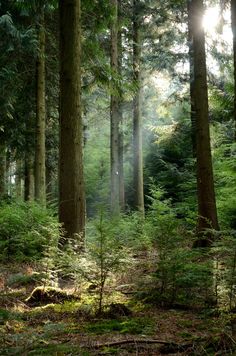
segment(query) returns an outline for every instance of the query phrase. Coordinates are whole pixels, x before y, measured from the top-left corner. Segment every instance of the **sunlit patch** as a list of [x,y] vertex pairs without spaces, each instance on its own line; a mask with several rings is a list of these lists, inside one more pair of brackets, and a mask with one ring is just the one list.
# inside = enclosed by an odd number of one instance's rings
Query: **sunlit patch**
[[220,20],[219,8],[217,7],[209,7],[205,12],[202,23],[205,30],[208,34],[213,35],[216,33],[216,30]]
[[207,35],[208,39],[214,40],[219,38],[219,36],[227,43],[231,46],[232,40],[231,19],[231,14],[229,9],[227,7],[221,14],[219,6],[215,6],[213,7],[209,7],[205,12],[202,23],[205,31]]

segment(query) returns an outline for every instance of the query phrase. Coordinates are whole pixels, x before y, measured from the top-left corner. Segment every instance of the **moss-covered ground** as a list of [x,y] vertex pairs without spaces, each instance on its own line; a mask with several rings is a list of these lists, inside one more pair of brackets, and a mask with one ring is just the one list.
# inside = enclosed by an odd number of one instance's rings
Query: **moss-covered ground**
[[[87,299],[84,295],[80,300],[68,300],[40,306],[31,306],[26,303],[26,299],[29,295],[30,286],[24,287],[18,285],[13,287],[2,286],[0,293],[0,355],[117,355],[160,355],[164,354],[181,355],[236,355],[234,347],[236,343],[233,337],[227,314],[213,313],[208,310],[198,310],[162,309],[143,303],[121,298],[120,302],[124,303],[132,312],[131,316],[116,316],[96,315],[91,296]],[[167,342],[167,346],[158,342]],[[113,344],[120,341],[120,344]]]

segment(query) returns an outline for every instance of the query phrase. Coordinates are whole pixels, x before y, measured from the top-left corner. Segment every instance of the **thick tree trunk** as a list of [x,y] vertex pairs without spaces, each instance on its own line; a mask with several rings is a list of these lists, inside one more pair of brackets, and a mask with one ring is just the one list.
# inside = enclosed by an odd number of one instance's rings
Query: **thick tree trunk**
[[0,200],[6,193],[6,150],[5,145],[0,145]]
[[45,166],[45,122],[46,118],[45,109],[45,38],[44,21],[44,17],[42,14],[40,25],[38,32],[39,46],[39,53],[37,62],[36,77],[37,86],[36,89],[36,140],[35,163],[35,199],[40,203],[44,205],[46,201],[46,189]]
[[141,105],[141,73],[140,69],[141,59],[141,47],[140,28],[141,24],[139,19],[139,15],[138,8],[139,0],[133,0],[133,65],[134,81],[137,87],[135,95],[133,101],[133,178],[134,200],[134,204],[135,208],[139,210],[144,215],[144,202],[143,179],[143,168],[142,145],[142,128]]
[[[111,94],[110,111],[110,144],[111,178],[111,214],[115,215],[119,214],[120,210],[119,199],[119,173],[120,175],[119,168],[119,123],[120,119],[119,110],[119,99],[117,95]],[[112,26],[111,31],[111,68],[114,74],[117,74],[118,70],[118,25],[117,21],[118,15],[118,5],[117,0],[111,0],[111,3],[114,8],[114,17]]]
[[[192,22],[193,44],[194,85],[194,100],[193,100],[196,111],[196,146],[197,168],[197,184],[198,206],[198,226],[197,226],[199,233],[203,233],[207,229],[219,229],[218,223],[215,196],[214,187],[213,172],[210,141],[208,102],[207,73],[206,66],[205,39],[204,30],[202,24],[203,12],[204,14],[203,0],[195,0],[192,5]],[[211,234],[209,234],[199,240],[198,245],[201,247],[210,246],[211,242]]]
[[234,71],[234,138],[236,142],[236,0],[231,0],[231,25],[233,36],[233,53]]
[[81,238],[83,244],[85,226],[85,198],[83,168],[83,128],[81,112],[81,7],[80,0],[60,0],[60,7],[60,102],[60,142],[59,165],[59,219],[65,230],[66,238]]

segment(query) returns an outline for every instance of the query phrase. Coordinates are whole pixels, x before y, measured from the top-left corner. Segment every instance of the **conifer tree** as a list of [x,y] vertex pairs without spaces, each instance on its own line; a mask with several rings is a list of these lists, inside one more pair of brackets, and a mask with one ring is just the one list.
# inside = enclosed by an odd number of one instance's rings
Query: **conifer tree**
[[[190,14],[189,18],[191,22],[190,24],[192,33],[193,62],[194,84],[194,89],[191,93],[196,113],[196,148],[197,170],[197,187],[198,209],[198,220],[197,229],[200,234],[206,232],[206,229],[219,229],[218,223],[216,205],[214,186],[213,171],[211,151],[210,140],[209,120],[208,97],[207,74],[206,64],[205,41],[205,36],[202,21],[204,11],[203,0],[196,0],[194,1],[189,1],[189,8]],[[209,246],[211,245],[211,234],[201,236],[196,245],[200,247]]]
[[136,86],[136,89],[133,101],[133,179],[134,201],[134,207],[138,210],[144,215],[144,203],[143,180],[143,173],[142,140],[142,128],[141,105],[141,42],[141,35],[140,37],[141,24],[139,10],[140,0],[133,0],[133,70],[134,82]]
[[83,144],[82,134],[83,130],[81,111],[81,4],[80,0],[61,0],[59,4],[60,16],[60,142],[59,165],[59,221],[62,223],[65,230],[66,237],[73,238],[80,236],[84,237],[85,221],[85,198],[83,168],[83,154],[82,150]]

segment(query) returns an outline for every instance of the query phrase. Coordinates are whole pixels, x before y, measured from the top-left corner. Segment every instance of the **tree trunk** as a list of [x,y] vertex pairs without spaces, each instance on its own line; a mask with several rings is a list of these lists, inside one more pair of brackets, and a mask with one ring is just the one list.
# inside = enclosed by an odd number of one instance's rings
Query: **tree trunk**
[[81,4],[80,0],[61,0],[59,4],[60,8],[60,141],[59,164],[59,219],[65,230],[65,238],[80,238],[83,242],[85,227],[85,198],[83,168],[83,128],[81,112],[81,8]]
[[46,118],[45,109],[45,38],[44,21],[44,17],[42,13],[38,32],[39,46],[39,53],[37,61],[36,78],[37,85],[36,90],[36,140],[35,163],[35,199],[41,204],[45,205],[46,199],[45,158],[45,122]]
[[190,111],[191,125],[191,131],[192,145],[193,157],[196,158],[196,110],[194,100],[195,99],[194,92],[194,67],[193,46],[193,17],[192,19],[193,13],[193,2],[189,0],[187,4],[188,8],[188,34],[189,56],[189,69],[190,91],[190,105],[191,113]]
[[5,145],[1,145],[0,148],[0,199],[3,198],[6,193],[6,152]]
[[19,159],[17,159],[16,163],[15,180],[15,187],[16,197],[20,199],[22,198],[22,166],[22,161]]
[[143,168],[142,145],[142,129],[141,106],[141,73],[140,69],[141,61],[141,46],[140,29],[141,23],[139,19],[139,12],[138,10],[139,0],[133,0],[133,66],[134,80],[136,87],[136,92],[133,101],[133,178],[134,200],[134,207],[138,210],[144,215],[144,202],[143,179]]
[[204,14],[203,0],[195,0],[192,4],[192,22],[193,44],[194,85],[193,100],[196,111],[196,147],[197,169],[197,185],[198,207],[198,223],[197,227],[198,231],[202,236],[199,240],[197,244],[199,247],[210,246],[212,241],[212,234],[202,235],[206,229],[219,229],[218,223],[215,196],[214,187],[213,172],[210,141],[209,119],[208,110],[208,97],[207,78],[204,30],[202,24],[203,12]]
[[[111,94],[110,111],[110,144],[111,178],[111,214],[115,215],[119,214],[120,210],[119,199],[119,176],[120,172],[119,171],[119,123],[120,119],[119,110],[119,100],[118,95]],[[114,8],[114,17],[112,26],[111,31],[111,68],[113,73],[116,74],[118,73],[118,25],[117,21],[118,13],[118,5],[117,0],[111,0],[111,3]]]
[[[125,210],[125,196],[124,173],[124,146],[123,123],[123,93],[121,89],[120,91],[120,95],[118,104],[119,112],[119,196],[120,208],[123,213]],[[123,52],[122,47],[122,43],[121,20],[121,0],[118,0],[118,35],[117,39],[118,53],[118,73],[121,78],[122,76],[122,58]]]
[[231,25],[233,36],[233,54],[234,72],[234,138],[236,142],[236,0],[231,0]]
[[27,201],[33,201],[34,195],[34,175],[33,164],[33,160],[30,154],[31,153],[26,153],[25,160],[25,166],[24,185],[24,200]]

